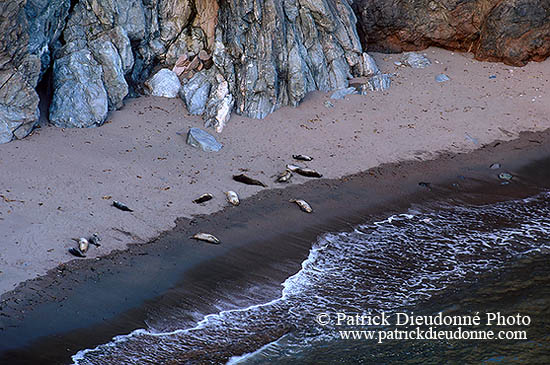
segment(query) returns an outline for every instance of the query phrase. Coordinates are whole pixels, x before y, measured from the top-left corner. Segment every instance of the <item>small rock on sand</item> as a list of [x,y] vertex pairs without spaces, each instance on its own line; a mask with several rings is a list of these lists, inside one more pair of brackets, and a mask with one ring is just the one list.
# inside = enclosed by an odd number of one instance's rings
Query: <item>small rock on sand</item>
[[450,79],[447,75],[443,74],[440,74],[435,77],[435,80],[440,83],[443,82],[449,81]]
[[198,128],[190,128],[187,134],[187,143],[194,147],[199,148],[206,152],[217,152],[223,147],[222,144],[217,141],[214,136],[205,131]]
[[425,56],[414,52],[408,52],[404,54],[403,63],[413,68],[423,68],[427,67],[431,65],[431,61]]

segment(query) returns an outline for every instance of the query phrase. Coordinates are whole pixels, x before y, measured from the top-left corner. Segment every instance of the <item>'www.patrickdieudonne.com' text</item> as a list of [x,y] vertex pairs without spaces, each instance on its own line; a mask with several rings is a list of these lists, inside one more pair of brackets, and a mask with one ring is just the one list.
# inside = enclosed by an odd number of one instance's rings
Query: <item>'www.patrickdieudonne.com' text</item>
[[425,330],[418,327],[412,330],[402,330],[398,329],[388,330],[339,330],[340,338],[344,340],[374,340],[381,343],[387,340],[527,340],[527,332],[523,330],[494,331],[492,330],[464,330],[460,327],[455,330],[438,330],[431,327]]
[[[358,314],[353,315],[342,313],[321,313],[317,315],[316,322],[322,326],[346,327],[346,330],[337,329],[342,340],[373,340],[379,343],[388,340],[527,340],[527,332],[524,328],[531,324],[531,318],[527,315],[516,314],[504,315],[499,312],[481,314],[477,312],[470,315],[445,315],[441,312],[434,315],[414,315],[414,313],[394,313],[390,314],[383,312],[378,313]],[[361,329],[350,329],[350,327],[361,327]],[[510,326],[521,328],[509,329]]]

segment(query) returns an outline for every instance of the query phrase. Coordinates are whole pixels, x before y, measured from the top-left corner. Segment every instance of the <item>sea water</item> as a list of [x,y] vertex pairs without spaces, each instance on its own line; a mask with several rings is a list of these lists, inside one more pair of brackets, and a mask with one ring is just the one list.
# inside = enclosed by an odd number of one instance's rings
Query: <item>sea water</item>
[[[308,256],[294,274],[286,279],[272,299],[259,304],[224,310],[224,303],[219,303],[220,312],[206,314],[196,324],[178,326],[178,312],[168,313],[170,328],[166,328],[167,321],[150,322],[145,328],[115,337],[112,341],[74,354],[73,361],[78,364],[155,363],[227,363],[231,364],[346,363],[419,363],[507,363],[515,361],[532,363],[529,359],[550,363],[548,325],[550,270],[550,193],[541,193],[529,198],[482,205],[435,203],[412,207],[406,211],[379,219],[373,219],[344,232],[325,233],[313,242]],[[341,331],[356,330],[395,331],[395,314],[434,316],[440,314],[470,317],[477,315],[486,323],[487,313],[528,316],[531,324],[498,326],[483,323],[474,329],[485,331],[511,331],[526,330],[527,338],[516,340],[406,340],[344,339]],[[388,323],[368,324],[337,319],[377,317],[382,315],[389,316]]]

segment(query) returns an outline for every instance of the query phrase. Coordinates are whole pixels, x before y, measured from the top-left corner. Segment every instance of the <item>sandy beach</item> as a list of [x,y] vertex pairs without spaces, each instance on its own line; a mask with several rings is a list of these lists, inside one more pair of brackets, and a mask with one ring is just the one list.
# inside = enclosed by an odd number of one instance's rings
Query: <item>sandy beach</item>
[[[99,233],[102,237],[102,247],[90,249],[88,259],[94,259],[125,248],[131,244],[148,242],[174,227],[178,218],[190,218],[219,211],[228,206],[223,192],[235,190],[243,200],[264,189],[234,182],[230,176],[243,172],[266,183],[271,190],[288,187],[273,180],[292,161],[291,154],[302,153],[315,157],[306,165],[321,172],[324,178],[336,179],[370,169],[384,163],[434,159],[441,154],[470,152],[497,140],[504,141],[515,139],[523,131],[537,132],[550,128],[550,106],[547,90],[549,86],[550,62],[531,63],[521,68],[475,61],[468,55],[431,48],[424,52],[433,64],[422,70],[395,66],[401,55],[372,54],[382,72],[394,73],[391,88],[385,92],[373,92],[366,96],[352,95],[342,100],[330,100],[330,94],[313,92],[296,108],[282,108],[263,120],[254,120],[233,115],[223,133],[215,136],[225,147],[218,153],[207,153],[190,147],[177,132],[186,133],[190,127],[202,127],[202,119],[188,115],[181,100],[145,97],[127,101],[123,109],[112,114],[104,126],[93,129],[60,129],[44,125],[28,138],[0,146],[0,194],[0,237],[3,247],[0,257],[0,293],[6,293],[24,281],[35,278],[64,263],[78,259],[67,252],[74,244],[72,238]],[[112,200],[120,200],[135,210],[132,214],[111,207]],[[213,193],[214,199],[202,205],[193,204],[192,200],[204,193]],[[290,185],[302,184],[311,179],[294,175]],[[435,82],[435,76],[444,72],[452,80],[441,83]],[[327,99],[335,106],[325,106]]]
[[[132,245],[126,250],[113,252],[97,260],[73,260],[52,270],[46,275],[23,283],[3,297],[0,315],[0,362],[15,364],[67,363],[76,351],[108,342],[114,335],[125,334],[156,322],[171,330],[194,325],[205,314],[218,312],[221,308],[240,308],[269,301],[280,296],[280,283],[298,270],[315,240],[324,233],[346,230],[367,220],[379,220],[417,205],[440,201],[459,201],[463,204],[482,204],[530,196],[549,187],[548,160],[550,153],[550,131],[542,132],[528,132],[509,142],[495,142],[466,154],[443,153],[435,160],[401,162],[382,165],[342,179],[323,179],[290,186],[285,189],[265,189],[243,201],[239,207],[230,207],[212,214],[178,219],[174,230],[166,232],[153,242]],[[239,354],[250,352],[286,332],[290,329],[282,324],[274,328],[260,331],[262,337],[236,344],[230,351]],[[210,356],[212,362],[223,362],[224,351],[205,353],[199,349],[183,354],[188,361],[202,361]],[[214,231],[223,242],[215,246],[189,240],[194,231]],[[310,202],[316,211],[308,216],[289,203],[288,199],[299,196]],[[513,174],[513,183],[503,186],[497,176],[500,170]],[[502,164],[502,169],[495,170],[488,168],[495,160]],[[178,314],[179,321],[171,322],[172,314]],[[430,183],[428,187],[418,182]]]

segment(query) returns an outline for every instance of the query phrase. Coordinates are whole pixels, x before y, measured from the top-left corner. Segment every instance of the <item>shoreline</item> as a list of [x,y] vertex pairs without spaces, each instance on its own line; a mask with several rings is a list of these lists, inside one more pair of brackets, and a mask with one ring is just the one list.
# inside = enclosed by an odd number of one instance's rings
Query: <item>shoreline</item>
[[[342,100],[330,100],[330,93],[311,92],[297,108],[282,108],[263,120],[253,120],[234,115],[223,133],[215,136],[225,145],[219,153],[207,153],[191,148],[177,132],[186,132],[189,127],[202,127],[202,119],[186,114],[181,100],[145,97],[128,101],[123,109],[112,114],[108,123],[102,127],[84,130],[43,127],[27,138],[0,146],[0,166],[10,173],[0,174],[3,200],[0,200],[0,239],[4,244],[0,259],[0,293],[5,294],[24,281],[45,274],[51,269],[74,259],[66,250],[74,245],[72,238],[99,233],[103,239],[101,248],[91,248],[87,257],[94,259],[137,243],[145,243],[174,228],[178,218],[213,213],[227,207],[223,191],[235,190],[243,200],[258,193],[259,188],[234,183],[230,177],[243,171],[279,190],[286,186],[272,182],[296,152],[311,155],[316,159],[306,165],[318,170],[329,180],[354,174],[382,164],[405,160],[430,160],[441,154],[467,152],[496,140],[512,140],[522,131],[539,131],[550,127],[550,103],[545,103],[544,90],[549,87],[550,60],[519,68],[475,61],[468,55],[431,48],[424,51],[434,64],[425,69],[396,67],[393,62],[400,59],[400,55],[373,54],[381,72],[396,73],[389,91],[371,93],[366,96],[352,95]],[[131,214],[118,211],[110,206],[112,200],[122,201],[136,210]],[[195,205],[191,201],[207,191],[216,197],[205,205]],[[443,71],[452,78],[447,83],[437,83],[433,77]],[[294,176],[291,184],[304,184],[308,178]],[[325,107],[325,101],[330,101],[335,107]]]
[[[525,170],[526,166],[550,159],[550,129],[539,133],[523,133],[519,139],[507,142],[496,142],[467,154],[445,154],[434,160],[388,164],[340,179],[321,179],[283,189],[268,189],[242,201],[241,206],[228,208],[213,214],[178,220],[176,229],[161,236],[152,244],[136,244],[97,260],[72,261],[35,280],[27,281],[2,301],[2,321],[0,358],[15,363],[29,361],[36,363],[65,362],[70,355],[83,348],[89,348],[109,340],[112,336],[143,327],[159,308],[177,306],[179,310],[206,314],[217,310],[216,303],[222,294],[237,293],[253,283],[269,282],[271,289],[257,297],[254,303],[234,301],[233,306],[262,303],[279,295],[281,282],[297,271],[308,253],[313,240],[324,232],[345,230],[367,219],[403,210],[417,203],[450,199],[462,191],[465,199],[489,201],[529,195],[550,186],[549,172],[542,170]],[[223,242],[215,246],[189,240],[190,233],[212,228]],[[295,196],[303,197],[312,204],[316,212],[308,216],[287,200]],[[502,186],[496,175],[501,171],[508,171],[515,175],[511,185]],[[502,170],[490,170],[489,165],[496,161],[503,165]],[[430,182],[430,189],[419,186],[418,182]],[[189,323],[198,320],[190,314]]]

